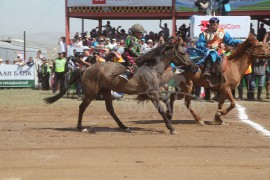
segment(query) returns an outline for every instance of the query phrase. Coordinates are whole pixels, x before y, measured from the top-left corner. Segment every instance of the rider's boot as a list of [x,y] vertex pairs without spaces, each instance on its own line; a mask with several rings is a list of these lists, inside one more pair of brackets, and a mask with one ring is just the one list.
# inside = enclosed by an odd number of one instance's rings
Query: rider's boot
[[133,75],[129,69],[128,69],[121,74],[118,76],[126,80],[127,82],[132,76]]
[[206,59],[205,65],[205,69],[203,75],[201,75],[205,78],[207,78],[211,77],[210,71],[209,73],[211,67],[212,61],[211,59]]

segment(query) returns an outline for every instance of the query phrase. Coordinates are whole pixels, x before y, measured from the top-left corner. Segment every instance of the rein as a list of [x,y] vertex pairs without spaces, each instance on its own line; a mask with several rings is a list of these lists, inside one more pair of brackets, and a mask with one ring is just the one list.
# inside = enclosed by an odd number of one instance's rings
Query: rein
[[270,57],[270,54],[267,54],[267,52],[270,48],[269,46],[267,50],[266,49],[264,54],[258,54],[256,53],[252,50],[248,48],[245,49],[245,51],[253,56],[259,57],[266,58]]
[[189,64],[185,61],[181,60],[184,58],[180,58],[182,57],[177,54],[179,53],[177,53],[180,47],[179,45],[177,49],[176,46],[174,46],[173,51],[174,51],[174,55],[172,59],[175,59],[176,58],[181,61],[182,64],[188,66]]

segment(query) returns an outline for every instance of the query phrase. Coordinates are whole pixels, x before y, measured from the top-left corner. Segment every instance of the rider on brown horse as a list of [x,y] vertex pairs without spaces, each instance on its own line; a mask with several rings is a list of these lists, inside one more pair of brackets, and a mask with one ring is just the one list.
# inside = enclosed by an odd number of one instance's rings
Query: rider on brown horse
[[206,53],[207,55],[204,60],[205,70],[203,76],[205,78],[211,77],[210,70],[211,67],[213,63],[222,61],[220,56],[219,56],[217,51],[220,46],[221,43],[224,43],[229,46],[236,46],[236,45],[241,43],[241,40],[237,40],[232,38],[227,31],[226,33],[223,28],[219,28],[219,19],[216,17],[212,17],[209,21],[209,25],[208,29],[201,33],[198,40],[196,44],[196,47],[200,50]]

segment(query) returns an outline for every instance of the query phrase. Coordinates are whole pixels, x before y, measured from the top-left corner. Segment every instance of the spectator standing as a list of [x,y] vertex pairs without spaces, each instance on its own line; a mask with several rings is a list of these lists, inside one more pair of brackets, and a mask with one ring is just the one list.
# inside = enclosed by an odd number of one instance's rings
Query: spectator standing
[[205,0],[199,1],[195,0],[195,6],[197,6],[199,11],[204,15],[206,15],[211,16],[212,6],[211,1],[209,0]]
[[50,74],[50,69],[47,62],[45,57],[43,57],[42,60],[42,90],[50,90],[49,80]]
[[34,62],[35,66],[35,70],[36,74],[35,79],[35,85],[36,83],[38,90],[41,86],[42,76],[42,67],[41,69],[42,63],[42,59],[43,57],[42,52],[40,49],[37,53],[37,55]]
[[65,77],[67,70],[67,62],[65,57],[64,59],[64,53],[60,53],[62,52],[58,53],[59,57],[56,59],[55,60],[53,66],[54,80],[54,84],[53,93],[55,93],[57,91],[58,87],[58,83],[60,83],[60,91],[64,88],[65,78]]
[[255,36],[256,36],[255,33],[255,29],[254,31],[253,25],[254,24],[250,23],[250,33],[251,33]]
[[256,86],[256,81],[258,78],[258,87],[257,96],[257,100],[262,100],[261,95],[264,84],[265,79],[266,65],[266,59],[257,59],[253,64],[252,62],[253,72],[252,70],[251,85],[251,89],[253,94],[254,94]]
[[160,22],[159,27],[163,30],[164,34],[164,39],[166,42],[169,38],[170,34],[169,28],[167,27],[167,23],[164,23],[164,27],[162,26],[161,25],[161,21],[163,20],[160,20]]
[[270,85],[270,59],[267,60],[266,75],[266,98],[269,99],[270,99],[270,93],[269,95]]
[[257,38],[259,42],[260,40],[260,42],[263,41],[264,37],[266,34],[266,28],[265,30],[264,25],[262,22],[260,25],[260,29],[259,27],[258,32]]
[[25,64],[24,60],[20,58],[18,63],[17,64],[21,66],[25,65]]
[[102,35],[106,36],[108,35],[109,36],[111,32],[112,28],[110,24],[110,21],[107,21],[106,25],[102,26],[103,28],[104,26],[105,30],[104,32],[106,33]]
[[17,59],[14,59],[13,62],[14,65],[18,65],[19,63]]
[[70,43],[67,48],[67,57],[75,57],[74,52],[74,50],[76,50],[75,44],[75,40],[73,38],[70,42]]
[[5,64],[9,65],[10,64],[10,60],[8,59],[6,59],[5,62]]
[[[270,99],[270,93],[269,95],[270,87],[270,57],[267,61],[266,74],[266,95],[267,97],[265,98]],[[264,44],[266,44],[270,45],[270,30],[269,32],[265,34],[263,41]]]
[[27,66],[32,67],[34,64],[33,58],[31,57],[29,57],[29,59],[27,63],[26,64]]
[[58,44],[60,47],[60,52],[65,53],[66,51],[66,46],[65,37],[61,37],[58,43]]
[[[244,80],[246,85],[247,91],[247,100],[254,100],[254,93],[252,93],[251,86],[252,69],[251,65],[249,65],[249,66],[243,77],[240,82],[238,86],[238,96],[239,94],[238,98],[239,100],[243,100],[243,96],[244,88],[243,90],[244,84]],[[234,98],[235,96],[235,90],[232,91]]]

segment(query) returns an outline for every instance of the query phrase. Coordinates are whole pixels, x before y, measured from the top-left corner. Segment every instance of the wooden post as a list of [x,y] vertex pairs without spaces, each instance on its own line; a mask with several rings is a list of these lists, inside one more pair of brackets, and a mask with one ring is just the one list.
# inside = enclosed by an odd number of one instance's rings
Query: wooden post
[[65,24],[66,38],[66,57],[67,55],[67,47],[70,43],[70,25],[69,16],[67,4],[67,0],[65,0]]
[[175,32],[176,34],[176,21],[175,8],[176,0],[172,0],[172,36],[174,37],[176,36]]

